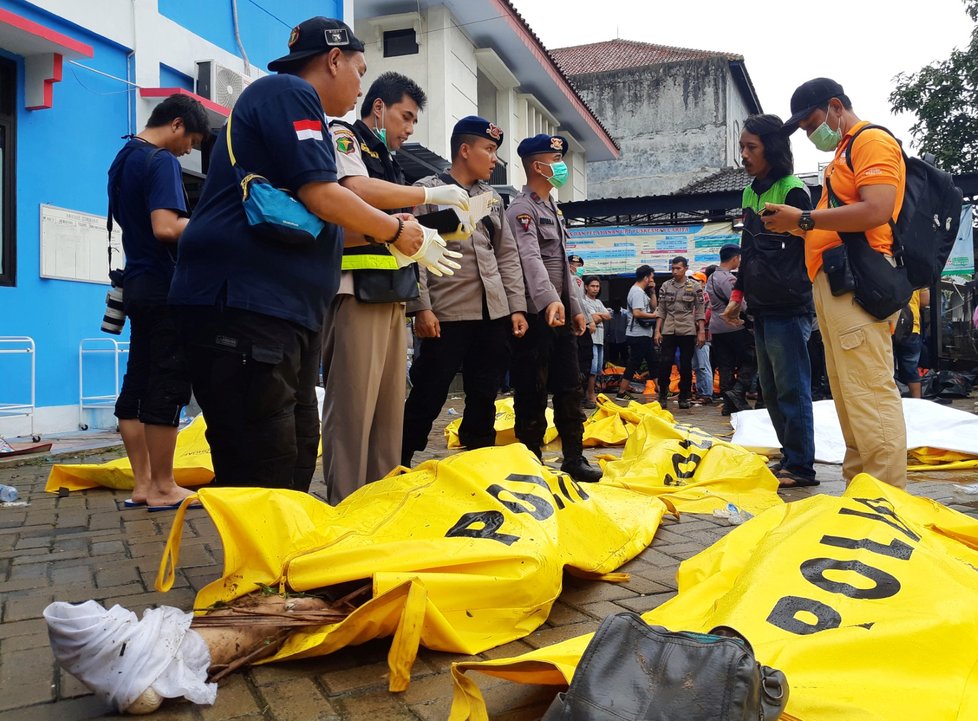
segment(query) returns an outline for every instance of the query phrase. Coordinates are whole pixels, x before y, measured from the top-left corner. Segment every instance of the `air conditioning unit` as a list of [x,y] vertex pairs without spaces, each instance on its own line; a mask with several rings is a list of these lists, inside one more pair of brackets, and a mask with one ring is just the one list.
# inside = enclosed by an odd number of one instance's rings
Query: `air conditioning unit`
[[195,93],[212,101],[231,109],[243,91],[252,81],[250,77],[226,67],[212,60],[198,61],[198,71]]

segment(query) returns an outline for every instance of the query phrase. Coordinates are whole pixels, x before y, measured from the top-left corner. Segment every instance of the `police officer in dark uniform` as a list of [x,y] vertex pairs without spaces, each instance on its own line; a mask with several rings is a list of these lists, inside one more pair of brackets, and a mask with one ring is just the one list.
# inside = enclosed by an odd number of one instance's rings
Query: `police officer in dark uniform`
[[[583,414],[581,408],[583,397],[575,338],[586,331],[586,318],[567,263],[566,232],[562,214],[550,196],[551,189],[563,186],[567,178],[567,168],[562,159],[568,148],[566,137],[541,134],[522,140],[517,150],[523,162],[527,183],[509,206],[507,216],[516,237],[523,269],[529,327],[524,337],[516,341],[511,371],[514,399],[516,437],[540,458],[547,423],[545,415],[548,393],[553,395],[554,421],[561,439],[563,454],[561,469],[577,481],[597,482],[603,473],[588,463],[583,454]],[[573,325],[567,323],[568,313]]]
[[[330,504],[337,504],[366,483],[379,479],[400,463],[403,414],[406,380],[406,330],[404,303],[419,296],[417,264],[401,267],[384,245],[371,244],[347,231],[339,290],[325,318],[323,364],[325,379],[322,432],[323,472]],[[337,119],[330,123],[339,183],[377,208],[408,211],[427,201],[467,208],[468,194],[456,185],[430,189],[408,186],[394,154],[411,135],[427,99],[418,84],[401,74],[388,71],[373,81],[362,102],[360,119],[351,125]]]
[[[460,267],[451,277],[436,277],[423,268],[420,274],[421,296],[408,304],[408,313],[414,316],[415,333],[423,340],[411,369],[412,388],[404,408],[404,427],[401,465],[410,466],[414,453],[424,449],[435,418],[444,404],[452,380],[461,368],[465,394],[465,409],[459,429],[460,443],[470,449],[495,445],[495,401],[510,355],[509,336],[521,337],[526,330],[525,299],[519,253],[509,226],[505,221],[501,200],[488,183],[497,161],[496,152],[503,139],[502,129],[480,116],[467,116],[457,121],[450,138],[452,165],[448,172],[418,180],[418,184],[436,192],[449,187],[461,189],[473,198],[484,198],[490,193],[491,204],[487,216],[467,219],[473,223],[469,239],[450,242],[450,247],[461,254]],[[437,209],[430,203],[417,209],[420,217]]]

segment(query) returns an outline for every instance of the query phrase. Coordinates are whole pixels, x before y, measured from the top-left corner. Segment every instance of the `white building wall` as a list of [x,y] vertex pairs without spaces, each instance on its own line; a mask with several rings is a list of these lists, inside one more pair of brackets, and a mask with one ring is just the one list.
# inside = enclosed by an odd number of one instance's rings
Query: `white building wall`
[[[556,119],[533,95],[519,92],[519,82],[512,69],[505,66],[492,50],[476,48],[445,6],[437,5],[418,13],[407,13],[361,20],[355,30],[366,44],[367,72],[363,79],[364,90],[383,72],[395,71],[411,77],[424,89],[428,97],[428,106],[421,116],[411,141],[417,142],[444,157],[449,158],[449,138],[455,123],[465,115],[480,114],[479,95],[479,72],[496,87],[495,117],[489,118],[504,130],[504,140],[497,153],[508,165],[508,183],[518,189],[526,182],[516,148],[523,138],[540,133],[556,133],[559,124]],[[383,31],[418,28],[419,54],[390,58],[383,58]],[[583,149],[579,146],[568,157],[568,165],[573,167],[571,178],[560,196],[561,200],[580,200],[587,197],[587,172]]]

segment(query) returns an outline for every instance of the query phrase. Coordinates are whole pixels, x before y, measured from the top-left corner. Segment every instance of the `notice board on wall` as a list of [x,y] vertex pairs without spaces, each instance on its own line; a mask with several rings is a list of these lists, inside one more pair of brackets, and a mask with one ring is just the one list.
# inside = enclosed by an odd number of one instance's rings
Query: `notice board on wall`
[[[62,208],[50,205],[40,204],[40,276],[46,278],[104,284],[109,284],[108,271],[106,217]],[[120,268],[124,267],[125,261],[122,251],[121,230],[114,226],[112,236],[112,266]]]

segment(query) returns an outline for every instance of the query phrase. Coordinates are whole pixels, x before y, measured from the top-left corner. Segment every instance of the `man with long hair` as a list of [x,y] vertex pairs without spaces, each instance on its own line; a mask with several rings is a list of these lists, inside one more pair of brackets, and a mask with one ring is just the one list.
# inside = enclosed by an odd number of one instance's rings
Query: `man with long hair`
[[811,369],[807,347],[814,312],[811,284],[806,273],[803,240],[789,233],[777,233],[765,229],[761,216],[767,203],[792,206],[806,212],[812,206],[805,184],[793,174],[793,159],[788,138],[780,118],[773,115],[755,115],[746,119],[740,139],[741,158],[745,169],[754,180],[743,191],[744,224],[739,277],[724,317],[736,323],[743,298],[754,319],[754,335],[758,376],[766,406],[781,445],[782,460],[774,470],[782,487],[816,486],[814,466],[814,430],[811,393]]

